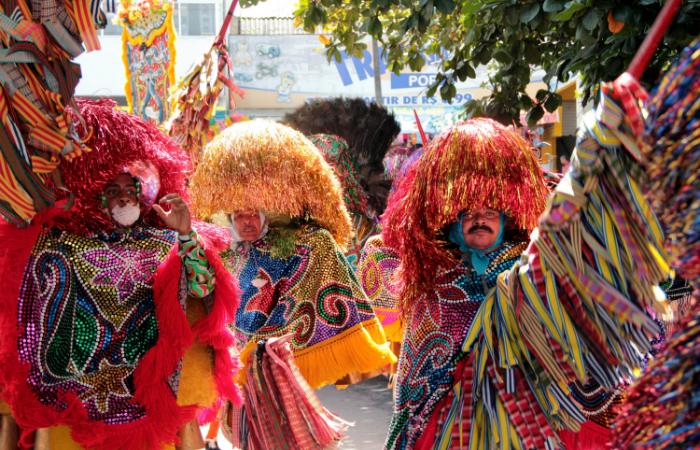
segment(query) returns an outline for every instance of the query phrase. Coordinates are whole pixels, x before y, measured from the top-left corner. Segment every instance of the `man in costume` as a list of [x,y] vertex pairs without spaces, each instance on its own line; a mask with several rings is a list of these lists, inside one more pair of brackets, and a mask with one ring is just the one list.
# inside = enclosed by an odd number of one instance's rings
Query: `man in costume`
[[[531,148],[516,133],[488,119],[474,119],[452,127],[435,138],[390,197],[383,221],[383,240],[402,255],[397,275],[400,288],[400,307],[405,321],[395,411],[386,445],[390,449],[465,448],[531,449],[556,448],[561,430],[580,431],[587,418],[570,396],[569,382],[590,378],[612,390],[645,363],[641,353],[651,351],[650,338],[660,330],[648,312],[657,308],[653,287],[669,275],[661,259],[663,234],[643,197],[624,194],[637,189],[636,179],[619,179],[616,163],[636,173],[628,156],[598,144],[596,134],[585,135],[584,145],[573,162],[574,166],[557,188],[545,213],[547,185]],[[633,253],[619,252],[621,243]],[[528,237],[539,220],[540,227]]]
[[193,203],[200,217],[207,218],[217,213],[234,214],[232,230],[236,230],[236,218],[243,211],[264,211],[269,229],[263,236],[253,243],[249,252],[243,252],[237,242],[223,256],[227,265],[237,273],[242,294],[234,328],[240,344],[255,343],[260,339],[293,333],[294,337],[290,343],[302,375],[314,389],[332,383],[353,370],[369,371],[393,361],[381,327],[342,252],[344,243],[341,239],[350,234],[350,221],[343,202],[341,189],[331,169],[311,143],[299,133],[282,125],[261,121],[251,121],[230,126],[205,149],[192,182]]
[[290,346],[301,375],[313,389],[333,382],[354,371],[369,372],[395,361],[384,336],[381,326],[343,253],[345,240],[350,233],[350,221],[343,201],[341,188],[330,167],[310,141],[292,129],[272,122],[252,121],[233,125],[216,137],[203,152],[192,183],[193,203],[200,218],[209,218],[215,214],[233,214],[235,231],[236,212],[264,211],[268,226],[267,232],[251,244],[249,252],[235,241],[222,256],[230,270],[236,273],[242,293],[233,328],[240,345],[245,346],[241,359],[247,363],[251,352],[260,340],[291,334]]
[[51,448],[156,449],[176,443],[178,438],[183,446],[202,444],[195,417],[199,410],[206,421],[208,407],[217,410],[221,397],[240,401],[238,390],[231,380],[239,365],[229,352],[234,340],[226,325],[233,317],[237,303],[235,283],[218,257],[215,242],[221,243],[220,230],[201,224],[199,234],[192,228],[184,180],[190,166],[186,155],[173,142],[138,117],[114,110],[115,103],[82,100],[77,103],[91,137],[86,143],[91,152],[61,167],[66,189],[76,197],[76,206],[66,215],[54,210],[38,214],[26,230],[6,223],[1,229],[2,307],[0,388],[26,440],[34,429],[51,427]]

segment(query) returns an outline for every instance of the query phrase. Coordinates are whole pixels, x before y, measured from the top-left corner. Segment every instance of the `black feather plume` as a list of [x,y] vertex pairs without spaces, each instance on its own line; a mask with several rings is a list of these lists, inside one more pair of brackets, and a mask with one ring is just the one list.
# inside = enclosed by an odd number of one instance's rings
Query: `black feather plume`
[[384,170],[383,161],[390,146],[400,132],[400,126],[391,112],[373,102],[368,103],[362,99],[337,97],[325,100],[316,100],[299,108],[293,112],[285,115],[282,121],[307,136],[315,134],[331,134],[343,138],[348,144],[351,156],[354,158],[360,172],[360,180],[369,197],[370,214],[381,214],[384,209],[389,189],[381,179]]

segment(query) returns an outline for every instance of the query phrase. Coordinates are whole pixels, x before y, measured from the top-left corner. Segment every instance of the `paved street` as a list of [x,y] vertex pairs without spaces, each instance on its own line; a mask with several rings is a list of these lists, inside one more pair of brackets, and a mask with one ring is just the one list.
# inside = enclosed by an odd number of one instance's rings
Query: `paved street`
[[342,449],[347,450],[381,450],[386,438],[392,414],[392,397],[391,390],[387,389],[387,377],[379,376],[339,391],[335,386],[327,386],[318,391],[317,394],[322,404],[328,409],[347,421],[355,422],[355,426],[348,429],[345,433],[348,437]]
[[[316,391],[322,405],[348,422],[355,422],[355,426],[349,428],[345,432],[348,438],[342,448],[344,450],[382,450],[389,426],[392,414],[392,398],[391,390],[387,389],[388,380],[383,376],[379,376],[339,391],[335,386],[328,386]],[[231,444],[220,436],[219,443],[221,450],[231,450]],[[205,436],[209,427],[202,427],[202,431]]]

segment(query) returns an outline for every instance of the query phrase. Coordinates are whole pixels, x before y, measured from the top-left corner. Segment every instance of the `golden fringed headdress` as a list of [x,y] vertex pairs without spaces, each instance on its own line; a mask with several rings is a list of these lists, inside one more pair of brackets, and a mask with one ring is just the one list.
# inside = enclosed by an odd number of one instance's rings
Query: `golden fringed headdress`
[[199,218],[207,219],[217,213],[227,213],[244,209],[260,209],[288,215],[297,218],[310,218],[319,226],[328,230],[343,249],[351,235],[351,222],[343,200],[342,188],[332,169],[311,142],[300,133],[286,126],[273,122],[256,120],[235,124],[225,130],[204,149],[196,172],[191,181],[191,196],[194,209]]

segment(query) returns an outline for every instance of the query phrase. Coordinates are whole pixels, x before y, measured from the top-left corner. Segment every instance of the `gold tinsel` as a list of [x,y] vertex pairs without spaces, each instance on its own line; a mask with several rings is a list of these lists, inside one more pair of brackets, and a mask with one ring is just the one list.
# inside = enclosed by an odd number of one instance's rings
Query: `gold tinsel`
[[228,213],[245,209],[261,209],[300,218],[310,218],[319,226],[328,230],[343,249],[352,235],[350,219],[343,200],[342,188],[333,171],[311,142],[300,133],[290,128],[274,122],[256,120],[234,124],[225,130],[204,149],[196,172],[191,181],[191,197],[196,215],[205,220],[218,213]]

